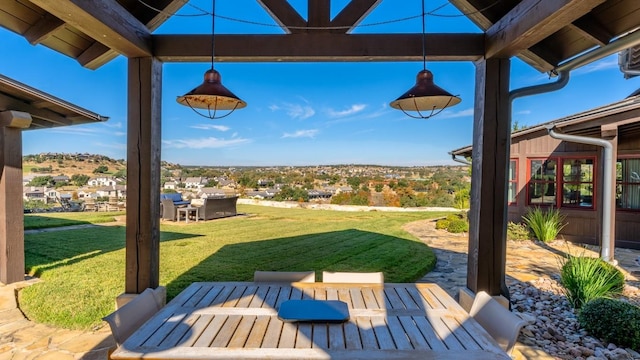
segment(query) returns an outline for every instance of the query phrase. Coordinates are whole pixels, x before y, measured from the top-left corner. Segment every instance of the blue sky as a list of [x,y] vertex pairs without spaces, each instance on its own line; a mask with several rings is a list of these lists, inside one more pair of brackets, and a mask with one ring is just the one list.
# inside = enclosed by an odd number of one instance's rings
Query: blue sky
[[[183,165],[240,166],[346,164],[367,164],[409,166],[453,164],[447,151],[471,144],[472,136],[474,84],[474,65],[469,62],[427,62],[437,84],[463,99],[461,103],[428,120],[412,119],[389,107],[389,103],[413,85],[418,71],[422,69],[421,61],[395,63],[215,63],[224,85],[248,103],[247,107],[219,120],[204,119],[174,100],[200,83],[209,63],[167,63],[163,65],[162,159]],[[23,38],[0,28],[3,53],[0,57],[0,73],[110,118],[106,123],[24,132],[22,153],[59,152],[69,153],[84,152],[103,154],[118,159],[126,158],[126,59],[122,55],[95,71],[83,68],[74,60],[42,46],[32,46]],[[521,125],[534,125],[621,100],[640,87],[640,78],[625,80],[618,67],[616,54],[572,72],[569,84],[560,91],[515,100],[513,119]],[[216,11],[218,15],[273,25],[274,23],[254,0],[218,0]],[[406,6],[398,7],[395,1],[385,0],[363,21],[363,25],[420,15],[420,0],[405,1]],[[154,33],[210,33],[210,16],[172,18]],[[427,16],[427,32],[480,32],[465,17]],[[511,89],[553,81],[514,57],[511,72]],[[254,25],[218,18],[216,22],[216,33],[282,33],[276,26]],[[362,27],[355,33],[398,32],[420,32],[421,25],[419,17],[409,20]],[[426,12],[434,10],[436,15],[457,15],[459,11],[442,1],[427,1]],[[212,8],[209,0],[191,0],[191,4],[208,11]],[[291,0],[291,4],[304,16],[306,0]],[[187,5],[178,14],[199,14],[198,8]],[[335,15],[348,0],[334,1],[331,12]]]

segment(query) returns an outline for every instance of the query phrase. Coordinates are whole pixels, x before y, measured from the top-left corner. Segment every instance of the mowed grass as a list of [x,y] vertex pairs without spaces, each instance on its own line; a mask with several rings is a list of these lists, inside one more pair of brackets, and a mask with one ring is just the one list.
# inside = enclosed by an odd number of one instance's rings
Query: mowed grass
[[[187,224],[162,223],[160,251],[160,284],[167,287],[168,301],[194,281],[251,281],[255,270],[293,271],[315,270],[319,282],[322,271],[383,271],[387,282],[413,282],[434,268],[436,260],[430,248],[403,230],[402,226],[409,222],[442,216],[443,213],[409,212],[349,212],[275,208],[245,205],[237,205],[243,216]],[[29,234],[25,235],[26,266],[29,274],[39,277],[42,281],[20,291],[20,305],[25,314],[34,321],[72,329],[87,329],[103,326],[101,318],[113,310],[115,298],[124,291],[125,271],[125,226],[99,226],[90,228]]]
[[60,227],[87,224],[95,224],[113,222],[117,216],[122,216],[126,212],[62,212],[58,213],[54,212],[41,213],[24,214],[24,229],[27,230]]

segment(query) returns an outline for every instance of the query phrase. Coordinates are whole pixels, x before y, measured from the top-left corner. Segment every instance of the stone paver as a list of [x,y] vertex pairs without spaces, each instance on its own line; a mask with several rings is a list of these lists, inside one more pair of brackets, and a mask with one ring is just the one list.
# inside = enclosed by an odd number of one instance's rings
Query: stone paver
[[[10,285],[0,285],[0,360],[46,360],[50,359],[63,360],[97,360],[107,359],[107,350],[115,344],[107,326],[95,331],[75,331],[58,329],[32,322],[26,319],[17,308],[15,296],[16,290],[29,284],[34,280]],[[436,269],[422,278],[419,282],[436,282],[452,295],[456,296],[459,288],[466,285],[467,235],[456,235],[435,229],[433,220],[424,220],[405,225],[405,229],[432,247],[438,259]],[[548,246],[526,241],[528,242],[509,242],[507,253],[507,284],[519,281],[525,282],[558,273],[560,256],[567,253],[575,255],[585,253],[597,257],[597,252],[592,248],[579,246],[563,242],[557,242]],[[629,284],[636,287],[640,286],[640,265],[637,261],[640,251],[616,249],[615,255],[621,266],[626,272]],[[550,357],[542,351],[518,344],[514,358],[523,359],[544,359]]]

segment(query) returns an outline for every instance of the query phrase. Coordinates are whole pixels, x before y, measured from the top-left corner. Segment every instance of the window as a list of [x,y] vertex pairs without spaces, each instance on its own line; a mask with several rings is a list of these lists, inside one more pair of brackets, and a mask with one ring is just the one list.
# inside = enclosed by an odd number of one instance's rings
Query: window
[[616,166],[616,204],[617,208],[621,209],[640,210],[640,158],[629,158],[625,159],[618,159]]
[[507,204],[516,204],[517,189],[518,191],[517,182],[517,175],[518,163],[516,159],[512,159],[509,164],[508,179],[508,185]]
[[561,206],[566,207],[584,207],[593,208],[593,183],[594,159],[563,159],[562,164],[562,185],[563,193]]
[[530,180],[528,185],[527,204],[535,206],[553,206],[569,208],[581,208],[594,209],[594,184],[595,158],[550,158],[548,159],[532,159],[529,163]]
[[530,160],[530,177],[528,193],[528,205],[545,205],[552,206],[556,204],[556,184],[557,160],[553,159],[548,159],[544,160]]

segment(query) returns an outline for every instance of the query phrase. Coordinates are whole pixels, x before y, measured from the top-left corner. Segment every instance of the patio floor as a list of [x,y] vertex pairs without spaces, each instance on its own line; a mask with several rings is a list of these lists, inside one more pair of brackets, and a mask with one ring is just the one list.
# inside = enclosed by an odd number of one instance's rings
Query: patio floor
[[[37,360],[55,359],[59,360],[72,359],[106,359],[107,349],[115,344],[107,326],[91,331],[69,331],[34,323],[26,319],[17,306],[15,292],[17,288],[29,285],[29,281],[5,286],[0,284],[0,360],[32,359]],[[407,224],[405,229],[422,240],[433,248],[438,258],[436,269],[422,278],[419,282],[436,282],[452,295],[457,295],[457,289],[466,284],[466,258],[467,246],[466,235],[454,235],[436,229],[432,220],[426,220]],[[530,282],[545,276],[550,277],[558,273],[558,256],[567,253],[580,254],[584,251],[591,254],[596,254],[593,250],[563,242],[557,242],[546,247],[528,241],[523,242],[509,242],[507,256],[507,280],[509,287],[514,286],[519,282]],[[623,269],[627,270],[628,284],[636,288],[633,296],[640,297],[636,287],[640,286],[640,265],[635,261],[640,255],[640,251],[616,249],[615,255]],[[515,358],[524,359],[537,359],[552,358],[542,351],[518,343]]]

